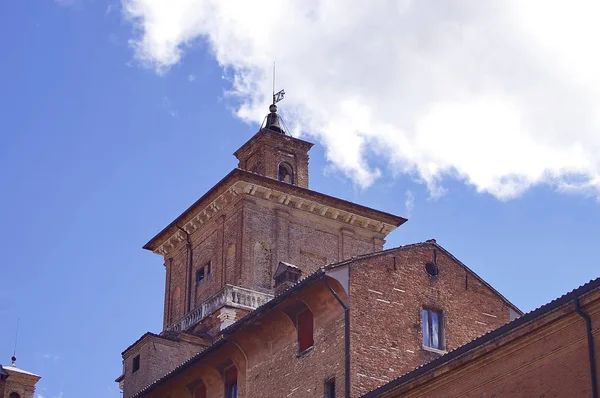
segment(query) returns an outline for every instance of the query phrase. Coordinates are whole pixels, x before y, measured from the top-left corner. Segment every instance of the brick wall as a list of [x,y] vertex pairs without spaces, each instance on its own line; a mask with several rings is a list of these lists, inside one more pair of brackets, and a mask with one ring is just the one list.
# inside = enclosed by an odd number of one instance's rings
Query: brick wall
[[293,170],[294,183],[293,184],[304,188],[308,188],[309,166],[309,159],[308,152],[313,144],[288,136],[266,130],[261,130],[238,150],[235,154],[239,161],[238,167],[245,170],[249,171],[275,179],[278,179],[278,171],[280,163],[285,162],[289,164]]
[[[130,397],[155,380],[182,363],[201,350],[204,347],[189,342],[181,341],[173,341],[158,337],[148,336],[137,344],[124,355],[124,389],[123,394],[124,398]],[[140,361],[140,368],[135,372],[133,372],[133,364],[134,358],[139,355]]]
[[[343,312],[339,304],[321,281],[317,281],[290,300],[283,303],[260,318],[260,322],[247,324],[231,335],[225,337],[226,342],[216,350],[148,394],[147,397],[191,397],[190,386],[201,381],[207,386],[208,396],[214,398],[223,397],[223,371],[228,364],[236,364],[238,371],[238,384],[240,391],[239,397],[322,397],[324,393],[325,381],[333,378],[336,382],[337,396],[344,396],[344,319]],[[299,356],[296,327],[293,321],[295,313],[307,307],[314,313],[314,346]],[[338,293],[343,296],[343,292],[338,288]]]
[[[509,321],[510,306],[496,293],[450,255],[434,243],[424,243],[400,248],[354,260],[330,271],[330,283],[343,300],[350,303],[351,348],[351,397],[359,396],[441,355],[423,348],[421,326],[421,308],[425,306],[443,311],[445,344],[444,349],[451,350]],[[182,387],[206,378],[214,398],[222,394],[222,371],[226,363],[233,362],[238,364],[240,397],[322,397],[326,380],[333,378],[336,382],[337,396],[344,396],[344,318],[343,309],[321,279],[287,296],[283,296],[284,300],[224,337],[227,348],[220,348],[150,393],[148,397],[189,397]],[[303,308],[309,308],[315,316],[314,347],[299,356],[295,319]],[[439,274],[433,278],[425,271],[425,264],[433,259],[434,248]],[[343,267],[349,267],[350,280],[349,284],[350,298],[346,298],[343,288]],[[339,282],[333,279],[334,275],[340,278]]]
[[[426,243],[399,248],[375,257],[357,261],[351,264],[350,289],[351,310],[352,396],[359,396],[441,355],[423,348],[421,313],[423,307],[443,311],[445,350],[450,351],[509,321],[509,306],[501,298],[442,250],[432,243]],[[435,249],[439,274],[435,277],[428,274],[425,269],[425,263],[433,261]]]
[[[9,375],[9,377],[4,382],[0,381],[0,392],[4,391],[0,397],[8,398],[11,393],[15,392],[20,394],[21,398],[34,398],[35,392],[35,386],[40,377],[31,375],[24,373],[11,370],[10,365],[4,368]],[[5,383],[4,386],[1,385]]]
[[[488,343],[480,345],[461,358],[460,357],[439,367],[434,374],[429,372],[408,381],[391,391],[378,396],[387,398],[401,397],[405,398],[422,397],[513,397],[518,398],[541,397],[588,397],[592,396],[586,326],[583,318],[574,311],[574,303],[570,303],[566,306],[551,312]],[[595,346],[596,363],[600,362],[600,292],[596,291],[593,298],[589,296],[583,299],[582,309],[591,316]],[[600,378],[600,368],[596,376]]]
[[[273,275],[280,260],[300,266],[305,276],[312,273],[321,266],[364,253],[381,250],[384,242],[377,233],[372,233],[359,229],[353,229],[343,222],[322,217],[259,198],[240,195],[237,199],[226,206],[218,214],[189,236],[192,248],[192,263],[191,286],[188,282],[188,252],[185,240],[171,251],[165,261],[167,273],[164,328],[180,320],[187,312],[187,294],[190,289],[192,310],[208,298],[219,291],[225,283],[273,294]],[[211,267],[211,276],[198,285],[195,280],[196,271],[209,263]]]
[[282,308],[265,318],[264,332],[251,336],[244,334],[237,338],[248,357],[248,365],[246,383],[252,397],[324,397],[325,380],[335,378],[338,396],[343,396],[344,386],[344,314],[339,304],[321,282],[317,282],[296,298],[311,309],[314,316],[314,346],[301,356],[298,352],[297,331],[292,321],[303,306],[295,308],[297,301],[293,300]]

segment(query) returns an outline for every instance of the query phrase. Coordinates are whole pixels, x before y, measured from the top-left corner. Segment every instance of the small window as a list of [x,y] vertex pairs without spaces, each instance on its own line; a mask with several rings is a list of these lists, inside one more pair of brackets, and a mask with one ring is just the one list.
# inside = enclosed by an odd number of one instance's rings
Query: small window
[[140,366],[140,355],[138,355],[133,358],[132,369],[132,373],[134,373],[139,370]]
[[426,272],[431,276],[437,276],[439,273],[439,269],[437,265],[431,262],[427,262],[425,268],[426,268]]
[[325,382],[324,398],[335,398],[335,379],[333,378]]
[[206,392],[206,386],[203,384],[205,383],[201,383],[194,388],[194,393],[193,397],[196,398],[205,398],[207,397]]
[[9,398],[20,398],[20,395],[18,393],[14,392],[12,392],[11,394],[10,392]]
[[238,396],[237,373],[237,369],[234,365],[225,370],[224,379],[225,377],[225,398],[237,398]]
[[292,184],[294,183],[293,171],[292,166],[285,162],[281,162],[279,166],[278,175],[278,180],[284,182]]
[[200,284],[204,283],[205,280],[209,280],[211,276],[211,266],[210,262],[204,266],[199,269],[196,273],[196,284]]
[[297,318],[298,343],[299,345],[299,354],[305,351],[314,345],[313,334],[314,321],[312,312],[308,309],[306,309],[300,313]]
[[435,311],[426,309],[422,309],[422,322],[423,342],[423,346],[440,350],[443,350],[443,319],[441,311]]

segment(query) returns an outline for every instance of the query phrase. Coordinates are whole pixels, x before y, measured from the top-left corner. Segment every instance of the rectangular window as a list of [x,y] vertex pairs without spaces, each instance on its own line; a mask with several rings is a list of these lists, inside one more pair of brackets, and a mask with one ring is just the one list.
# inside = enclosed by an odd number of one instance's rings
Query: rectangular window
[[209,262],[204,266],[199,269],[196,273],[196,284],[200,284],[204,283],[205,280],[209,280],[211,277],[211,263]]
[[139,370],[140,366],[140,355],[138,355],[133,358],[132,369],[132,373],[134,373]]
[[197,284],[201,284],[204,282],[205,276],[205,271],[204,267],[203,267],[199,269],[196,274],[196,282]]
[[327,381],[326,381],[325,385],[324,398],[335,398],[335,379],[333,378]]
[[238,396],[237,373],[237,369],[234,365],[225,370],[225,398],[237,398]]
[[442,313],[439,311],[435,311],[426,309],[422,309],[422,322],[423,342],[423,346],[441,350],[443,349],[443,330]]
[[298,344],[299,342],[299,353],[301,353],[313,346],[314,342],[313,337],[313,315],[311,311],[306,309],[300,313],[297,318]]

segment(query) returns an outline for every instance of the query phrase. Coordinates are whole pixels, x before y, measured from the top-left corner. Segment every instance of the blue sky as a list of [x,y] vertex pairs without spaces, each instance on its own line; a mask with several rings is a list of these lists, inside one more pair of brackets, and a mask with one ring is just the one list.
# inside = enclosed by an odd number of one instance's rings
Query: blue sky
[[[370,97],[361,87],[381,90],[381,83],[367,76],[363,82],[347,84],[354,76],[319,58],[323,75],[330,74],[334,92],[324,79],[317,91],[303,90],[302,68],[291,62],[303,53],[302,37],[295,37],[275,55],[242,42],[239,48],[223,41],[214,32],[225,32],[218,26],[211,32],[185,30],[162,39],[143,25],[157,15],[124,11],[121,3],[101,0],[0,1],[1,92],[0,101],[0,173],[4,188],[0,197],[0,245],[4,254],[0,275],[0,363],[8,364],[12,354],[16,322],[19,317],[18,366],[44,376],[37,388],[40,397],[120,397],[115,379],[121,372],[120,352],[146,331],[161,331],[164,273],[161,258],[140,247],[236,165],[232,153],[252,135],[267,110],[271,61],[281,62],[278,84],[288,93],[280,108],[290,124],[316,145],[311,152],[311,189],[410,218],[408,222],[389,236],[387,247],[434,238],[526,312],[598,276],[595,254],[600,213],[595,185],[596,162],[585,152],[561,152],[563,141],[538,125],[524,142],[518,135],[513,144],[553,142],[554,146],[528,144],[529,158],[507,152],[500,162],[493,153],[505,149],[492,133],[472,142],[442,116],[450,108],[459,117],[465,108],[438,107],[440,118],[431,117],[418,125],[444,127],[444,138],[416,128],[423,140],[406,141],[417,155],[408,154],[369,130],[369,117],[355,119],[349,116],[373,113],[363,106]],[[501,149],[475,148],[456,158],[439,155],[456,144],[443,141],[455,133],[461,147],[500,143]],[[385,104],[409,105],[410,97],[382,92]],[[527,103],[533,88],[526,93],[508,90],[513,105]],[[574,131],[571,140],[591,149],[598,142]],[[548,87],[576,97],[581,83]],[[175,55],[160,44],[170,38],[181,52]],[[594,131],[592,122],[573,126],[576,131]],[[390,125],[407,128],[391,116],[377,132]],[[546,153],[554,154],[560,169],[546,159]],[[354,124],[362,126],[358,132],[342,128]],[[243,63],[231,54],[246,53]],[[423,104],[441,94],[429,93]],[[142,53],[138,44],[146,40],[147,47]],[[145,0],[150,11],[156,2]],[[587,160],[581,165],[574,153]],[[316,72],[306,65],[307,76]],[[443,146],[428,152],[424,147]],[[201,15],[194,23],[206,23]]]

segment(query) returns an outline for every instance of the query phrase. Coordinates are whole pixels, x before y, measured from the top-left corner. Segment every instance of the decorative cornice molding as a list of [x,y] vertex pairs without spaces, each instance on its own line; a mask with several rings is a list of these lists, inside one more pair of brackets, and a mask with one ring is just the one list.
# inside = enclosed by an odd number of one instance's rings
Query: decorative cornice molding
[[[228,204],[234,201],[236,197],[241,195],[258,198],[289,207],[291,209],[301,210],[311,214],[347,224],[354,228],[358,228],[385,235],[389,234],[397,226],[337,208],[330,204],[323,204],[313,200],[297,196],[281,191],[268,188],[256,183],[239,180],[233,184],[219,196],[196,214],[191,220],[180,227],[186,232],[190,234],[194,232],[207,222]],[[182,231],[177,231],[155,250],[155,253],[165,256],[185,240],[186,236]]]

